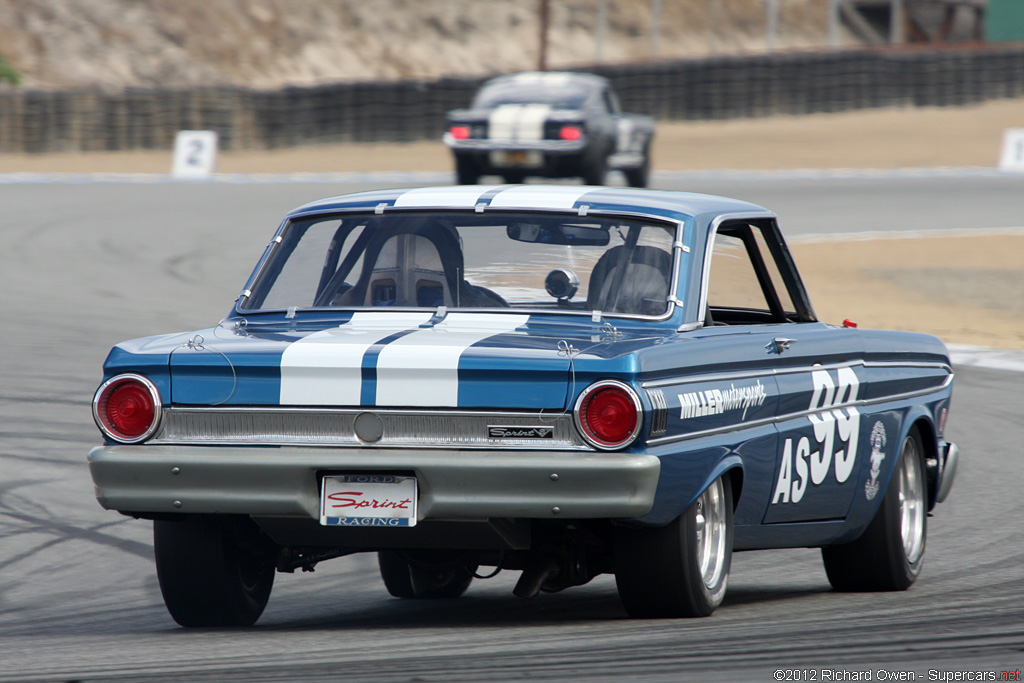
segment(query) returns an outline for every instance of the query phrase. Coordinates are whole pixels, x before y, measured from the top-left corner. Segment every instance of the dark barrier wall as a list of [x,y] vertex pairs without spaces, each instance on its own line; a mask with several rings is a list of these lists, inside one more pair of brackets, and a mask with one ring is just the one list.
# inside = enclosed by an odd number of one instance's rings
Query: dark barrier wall
[[[482,79],[461,78],[424,82],[347,83],[266,91],[227,87],[184,90],[131,89],[115,94],[92,91],[14,91],[0,94],[0,152],[42,152],[84,150],[171,149],[176,132],[183,129],[216,130],[222,149],[260,149],[326,142],[367,141],[408,141],[440,138],[446,110],[465,106]],[[626,108],[664,120],[718,119],[826,112],[893,106],[951,106],[1024,96],[1024,44],[1009,44],[978,49],[832,52],[758,55],[595,67],[589,70],[611,78]]]

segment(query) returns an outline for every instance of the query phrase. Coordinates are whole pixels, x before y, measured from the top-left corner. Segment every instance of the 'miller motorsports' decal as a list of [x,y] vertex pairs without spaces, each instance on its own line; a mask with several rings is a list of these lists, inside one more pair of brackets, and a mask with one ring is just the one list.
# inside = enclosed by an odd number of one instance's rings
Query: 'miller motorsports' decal
[[712,389],[677,395],[681,405],[680,419],[686,419],[721,414],[727,411],[743,409],[743,419],[749,407],[762,405],[766,398],[766,391],[758,380],[755,385],[736,387],[733,383],[727,390]]
[[502,426],[488,425],[488,434],[489,438],[500,439],[553,439],[554,428],[549,426]]

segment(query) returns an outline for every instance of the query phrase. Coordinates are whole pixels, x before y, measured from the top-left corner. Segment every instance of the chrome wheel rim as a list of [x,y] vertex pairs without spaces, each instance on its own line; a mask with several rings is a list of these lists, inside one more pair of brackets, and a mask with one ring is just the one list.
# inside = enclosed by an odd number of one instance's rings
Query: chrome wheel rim
[[696,505],[696,541],[697,559],[703,582],[709,588],[714,588],[720,582],[725,560],[726,526],[726,515],[723,484],[719,478],[698,498]]
[[916,443],[913,439],[908,438],[903,447],[899,477],[899,500],[901,533],[906,560],[911,564],[916,563],[922,555],[924,546],[924,528],[926,511],[924,497],[924,485]]

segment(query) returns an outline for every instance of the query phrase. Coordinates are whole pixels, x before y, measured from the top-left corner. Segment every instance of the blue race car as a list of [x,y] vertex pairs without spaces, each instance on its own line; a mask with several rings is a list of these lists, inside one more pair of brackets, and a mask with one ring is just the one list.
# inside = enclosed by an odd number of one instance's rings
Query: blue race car
[[837,591],[903,590],[922,570],[928,512],[947,496],[954,478],[958,449],[943,436],[954,376],[944,344],[932,336],[819,323],[773,213],[751,203],[701,194],[573,186],[501,185],[371,191],[313,202],[288,214],[226,318],[211,329],[126,341],[110,351],[92,409],[106,442],[88,455],[98,499],[105,508],[154,522],[156,566],[165,603],[175,621],[186,626],[254,624],[265,607],[277,571],[289,572],[352,553],[376,551],[386,590],[400,598],[455,598],[475,579],[506,570],[522,572],[513,593],[525,598],[586,583],[601,573],[613,573],[626,611],[634,617],[709,616],[724,599],[733,550],[820,546],[828,578]]

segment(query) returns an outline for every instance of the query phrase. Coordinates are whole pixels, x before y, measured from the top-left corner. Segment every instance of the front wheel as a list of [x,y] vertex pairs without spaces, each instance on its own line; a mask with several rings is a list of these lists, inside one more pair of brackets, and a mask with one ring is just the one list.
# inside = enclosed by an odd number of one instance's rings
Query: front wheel
[[174,620],[184,627],[223,626],[249,626],[256,622],[268,602],[275,576],[277,547],[263,535],[258,526],[246,517],[216,517],[208,516],[174,520],[158,520],[154,522],[154,542],[156,566],[161,591],[167,608]]
[[710,485],[693,504],[667,526],[659,528],[622,528],[618,530],[615,545],[615,574],[619,595],[630,616],[637,618],[707,617],[721,604],[726,591],[731,563],[733,529],[732,524],[733,507],[731,481],[725,474]]
[[905,590],[915,581],[921,570],[924,556],[927,520],[926,482],[924,473],[922,440],[916,428],[911,431],[902,444],[896,468],[878,512],[862,536],[851,543],[821,548],[827,576],[832,586],[839,591],[888,591]]

